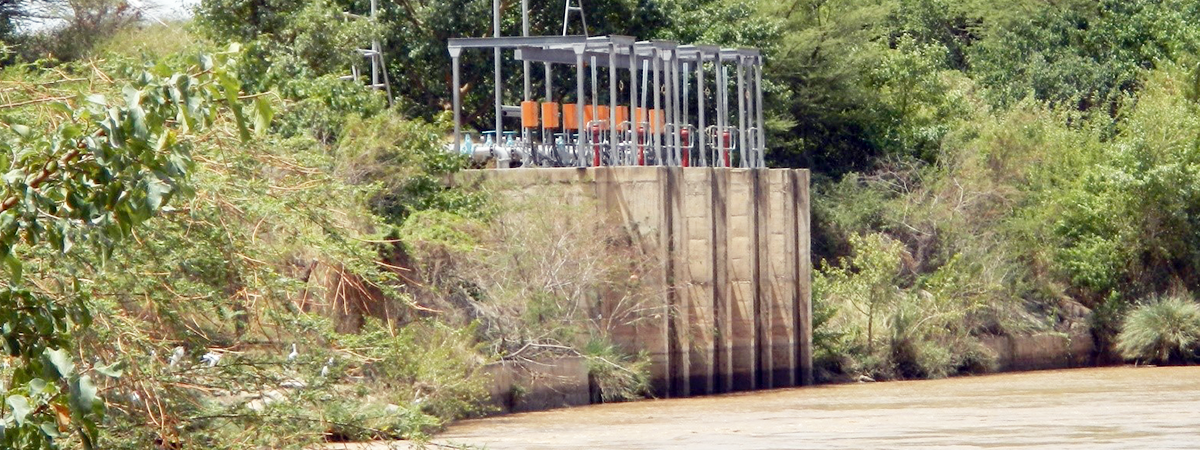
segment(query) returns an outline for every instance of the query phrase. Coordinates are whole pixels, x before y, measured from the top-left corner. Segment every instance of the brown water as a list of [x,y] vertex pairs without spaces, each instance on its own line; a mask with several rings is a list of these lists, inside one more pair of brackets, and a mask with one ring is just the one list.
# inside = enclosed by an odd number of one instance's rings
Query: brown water
[[439,443],[478,446],[490,449],[666,449],[832,449],[919,448],[1158,449],[1181,448],[1200,449],[1200,367],[1150,368],[1124,367],[1006,374],[927,381],[868,383],[767,391],[711,397],[612,404],[495,417],[456,423],[435,440]]

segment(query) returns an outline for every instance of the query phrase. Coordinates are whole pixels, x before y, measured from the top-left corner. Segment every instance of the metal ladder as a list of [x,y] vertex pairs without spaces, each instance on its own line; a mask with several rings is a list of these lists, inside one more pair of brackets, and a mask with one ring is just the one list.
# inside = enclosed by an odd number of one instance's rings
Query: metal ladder
[[[386,68],[384,56],[379,39],[377,37],[372,40],[370,49],[356,49],[360,56],[368,60],[371,67],[371,78],[369,88],[377,90],[384,89],[386,93],[388,105],[392,106],[392,93]],[[377,0],[371,0],[371,9],[369,18],[349,13],[343,13],[346,17],[354,19],[367,19],[374,23],[377,15]],[[351,64],[351,74],[339,78],[343,80],[358,80],[360,76],[357,64]]]
[[579,6],[572,6],[572,0],[566,0],[565,4],[563,22],[562,35],[567,37],[568,33],[569,16],[573,12],[577,12],[580,18],[583,30],[583,36],[589,36],[582,0],[573,0]]

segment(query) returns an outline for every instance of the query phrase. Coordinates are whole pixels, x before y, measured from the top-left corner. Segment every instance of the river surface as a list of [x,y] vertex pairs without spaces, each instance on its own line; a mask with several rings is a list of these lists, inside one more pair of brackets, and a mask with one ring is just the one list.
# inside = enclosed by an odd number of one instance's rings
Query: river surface
[[[845,384],[706,397],[609,404],[503,416],[458,422],[434,439],[438,444],[461,444],[490,449],[912,449],[922,448],[967,449],[1021,448],[1026,449],[1200,449],[1200,367],[1120,367],[974,376],[940,380]],[[385,443],[364,448],[390,448]]]

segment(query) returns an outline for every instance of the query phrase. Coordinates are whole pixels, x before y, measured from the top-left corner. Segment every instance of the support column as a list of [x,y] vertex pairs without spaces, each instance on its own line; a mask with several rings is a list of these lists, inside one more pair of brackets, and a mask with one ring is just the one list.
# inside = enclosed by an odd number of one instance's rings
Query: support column
[[718,52],[716,60],[717,90],[716,98],[717,104],[717,141],[719,150],[718,155],[719,162],[717,167],[729,167],[729,146],[724,137],[726,131],[728,126],[728,107],[727,88],[728,84],[726,68],[722,59],[722,52]]
[[[531,68],[531,62],[527,60],[523,62],[523,73],[524,83],[523,100],[528,101],[532,99]],[[528,37],[530,35],[529,26],[529,0],[521,0],[522,20],[522,36]]]
[[577,124],[579,128],[576,132],[579,132],[576,142],[576,162],[577,167],[585,167],[587,163],[586,158],[584,133],[584,105],[585,107],[584,86],[585,75],[584,66],[584,53],[586,48],[584,44],[579,44],[574,46],[574,50],[576,55],[576,82]]
[[697,102],[697,111],[698,123],[696,131],[697,147],[702,166],[709,166],[706,151],[705,124],[705,111],[704,60],[704,54],[700,51],[696,65],[696,74],[697,80],[696,84]]
[[630,123],[630,131],[631,139],[628,153],[626,157],[628,165],[638,165],[637,152],[640,144],[637,133],[638,120],[636,112],[639,106],[638,99],[638,59],[636,53],[636,45],[630,45],[630,62],[629,66],[630,76],[630,85],[629,89],[630,97],[630,109],[629,113]]
[[686,122],[681,117],[680,92],[681,73],[680,72],[680,61],[677,50],[675,51],[671,60],[670,66],[672,71],[672,85],[671,92],[672,100],[671,104],[672,110],[673,129],[674,155],[676,166],[683,166],[682,151],[682,137],[680,127]]
[[798,275],[799,303],[796,308],[799,312],[797,346],[799,350],[798,361],[801,385],[813,385],[813,339],[812,316],[812,285],[810,185],[811,172],[807,169],[794,171],[796,179],[796,218],[798,242]]
[[449,51],[452,61],[452,92],[453,104],[454,126],[454,148],[456,154],[461,154],[461,143],[462,139],[461,126],[461,97],[460,76],[461,70],[460,58],[462,49],[457,47],[450,47]]
[[[499,146],[502,141],[503,122],[502,109],[502,94],[503,92],[501,59],[502,55],[501,48],[494,48],[494,98],[495,120],[495,140],[494,145]],[[494,37],[498,38],[501,36],[500,25],[500,8],[501,0],[493,0],[493,19]]]
[[738,98],[738,143],[740,167],[744,168],[748,167],[746,130],[747,131],[745,116],[746,107],[745,102],[744,58],[740,56],[736,59],[737,64],[736,66],[737,84],[736,91]]
[[653,72],[653,99],[654,109],[658,117],[657,121],[652,119],[651,114],[647,113],[647,118],[649,122],[648,132],[652,138],[655,155],[655,165],[664,165],[661,138],[656,122],[663,122],[662,113],[662,101],[661,97],[662,85],[662,79],[661,74],[662,66],[661,53],[659,49],[655,48],[653,52],[652,68]]
[[[597,57],[592,55],[589,59],[590,64],[591,84],[591,91],[592,95],[590,101],[593,113],[592,120],[598,120],[598,79]],[[600,159],[597,149],[593,148],[588,149],[588,165],[600,166],[601,161],[593,161],[593,159]],[[581,122],[582,134],[588,136],[588,139],[599,139],[598,135],[594,134],[592,130],[586,124]],[[593,147],[598,144],[593,143]]]
[[766,130],[764,118],[764,110],[762,86],[762,73],[763,67],[761,57],[759,57],[758,63],[755,67],[755,87],[757,123],[759,128],[757,147],[758,146],[759,167],[766,167],[765,162],[765,138]]
[[617,109],[618,103],[617,80],[618,76],[617,63],[616,48],[615,44],[610,43],[608,48],[609,56],[609,98],[608,102],[609,106],[609,130],[610,138],[608,150],[609,150],[609,165],[619,165],[618,156],[618,138]]
[[[682,92],[681,99],[682,103],[681,124],[686,125],[690,124],[690,67],[690,63],[682,63],[682,68],[680,72],[682,79]],[[696,164],[689,150],[682,145],[684,144],[681,140],[681,147],[686,156],[685,160],[688,166],[695,166]],[[693,143],[695,138],[693,131],[690,136]]]

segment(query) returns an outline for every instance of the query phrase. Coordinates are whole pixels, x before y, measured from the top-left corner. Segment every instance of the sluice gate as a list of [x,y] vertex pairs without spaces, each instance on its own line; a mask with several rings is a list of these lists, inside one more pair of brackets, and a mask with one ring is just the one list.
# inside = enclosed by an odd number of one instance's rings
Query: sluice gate
[[[809,171],[798,169],[744,169],[659,166],[493,170],[468,171],[455,175],[454,184],[486,183],[505,194],[544,197],[551,185],[563,196],[585,199],[627,230],[634,244],[657,261],[648,282],[659,288],[650,304],[641,309],[642,319],[616,329],[612,339],[627,352],[647,351],[650,356],[653,391],[657,396],[674,397],[812,384],[812,353]],[[616,308],[619,295],[601,293],[601,308]]]

